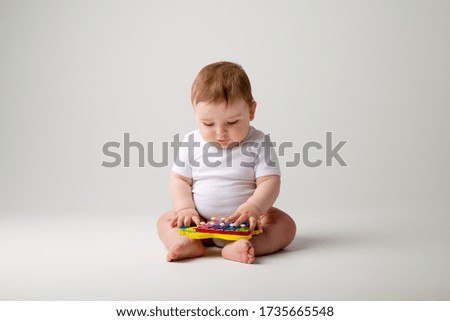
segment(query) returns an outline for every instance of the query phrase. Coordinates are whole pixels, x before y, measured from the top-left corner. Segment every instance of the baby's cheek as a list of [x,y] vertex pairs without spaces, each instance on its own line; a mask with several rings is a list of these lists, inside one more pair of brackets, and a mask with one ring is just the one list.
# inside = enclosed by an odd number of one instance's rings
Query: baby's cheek
[[235,133],[234,133],[236,137],[235,140],[240,142],[243,141],[246,136],[247,132],[246,128],[245,127],[241,127],[241,128],[236,129]]

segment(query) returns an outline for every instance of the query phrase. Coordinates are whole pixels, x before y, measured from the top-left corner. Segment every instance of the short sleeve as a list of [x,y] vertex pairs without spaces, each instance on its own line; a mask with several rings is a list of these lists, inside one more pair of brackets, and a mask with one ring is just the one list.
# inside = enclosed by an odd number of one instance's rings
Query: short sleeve
[[281,172],[280,170],[278,158],[274,146],[270,140],[270,136],[266,135],[264,140],[260,144],[258,151],[258,155],[255,166],[255,178],[258,178],[264,176],[274,175],[281,176]]
[[[188,148],[184,143],[183,146],[178,146],[178,150],[174,149],[174,163],[172,167],[172,171],[178,174],[188,178],[192,178],[192,168],[191,163],[189,160],[189,150]],[[182,141],[185,143],[189,140],[187,138],[188,136],[187,134]]]

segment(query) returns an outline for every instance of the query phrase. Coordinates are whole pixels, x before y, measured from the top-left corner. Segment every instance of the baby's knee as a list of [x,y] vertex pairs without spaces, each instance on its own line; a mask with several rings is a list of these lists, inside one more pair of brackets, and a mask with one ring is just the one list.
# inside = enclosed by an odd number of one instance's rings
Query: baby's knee
[[294,239],[296,235],[297,231],[297,226],[295,222],[291,216],[285,213],[284,212],[281,218],[279,218],[283,221],[284,237],[286,242],[286,246],[291,243]]
[[293,241],[297,233],[297,225],[291,216],[287,215],[288,219],[288,232],[290,239],[289,244]]
[[262,217],[261,219],[263,223],[270,224],[280,224],[289,226],[293,229],[295,230],[296,228],[296,224],[294,220],[293,220],[291,216],[277,208],[272,207],[272,208],[267,211]]
[[277,229],[284,240],[285,246],[286,246],[292,242],[296,235],[297,230],[297,226],[294,220],[291,216],[284,212],[276,208],[273,208],[268,211],[263,219],[264,219],[263,224],[272,225],[277,226]]
[[290,232],[295,236],[297,229],[297,225],[293,218],[289,215],[287,214],[286,213],[284,218],[286,221],[286,223]]

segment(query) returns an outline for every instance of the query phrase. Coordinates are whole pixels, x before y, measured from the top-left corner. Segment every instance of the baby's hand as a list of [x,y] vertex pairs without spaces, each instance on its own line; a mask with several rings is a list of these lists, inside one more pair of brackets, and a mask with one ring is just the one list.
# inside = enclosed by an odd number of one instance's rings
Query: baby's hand
[[261,214],[259,209],[253,205],[248,203],[244,203],[237,209],[235,213],[228,217],[224,222],[229,222],[234,221],[234,225],[239,225],[247,221],[249,222],[249,230],[252,231],[256,228],[262,233],[263,231],[260,219]]
[[200,217],[196,210],[192,209],[184,209],[177,212],[175,217],[172,219],[171,224],[172,227],[190,226],[192,221],[193,222],[198,226],[200,223]]

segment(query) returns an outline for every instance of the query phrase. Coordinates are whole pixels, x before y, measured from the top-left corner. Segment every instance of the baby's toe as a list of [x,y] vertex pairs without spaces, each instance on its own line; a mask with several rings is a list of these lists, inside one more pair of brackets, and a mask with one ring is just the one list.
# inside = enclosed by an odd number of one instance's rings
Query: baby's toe
[[230,244],[229,244],[223,248],[222,252],[222,256],[227,259],[244,263],[250,264],[254,262],[255,256],[254,249],[251,243],[247,240],[239,240],[235,242]]

